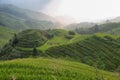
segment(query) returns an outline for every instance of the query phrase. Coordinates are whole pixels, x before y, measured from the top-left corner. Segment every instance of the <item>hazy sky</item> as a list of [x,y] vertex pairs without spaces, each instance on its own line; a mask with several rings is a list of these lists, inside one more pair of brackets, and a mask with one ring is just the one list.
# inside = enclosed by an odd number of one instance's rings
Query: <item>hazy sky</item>
[[44,9],[44,7],[48,5],[52,0],[0,0],[2,2],[0,3],[4,3],[13,4],[24,8],[40,11],[38,10]]
[[[59,5],[53,4],[54,6],[50,7],[48,4],[49,8],[49,9],[46,10],[46,11],[51,13],[48,13],[52,15],[53,14],[57,16],[64,15],[70,16],[78,20],[83,21],[89,21],[100,20],[108,18],[120,16],[120,0],[61,0],[61,2],[59,2]],[[51,7],[54,7],[57,6],[56,9],[52,10],[54,9]],[[53,0],[53,3],[56,3],[54,2],[59,0]],[[49,12],[52,11],[54,12]]]
[[52,16],[69,16],[81,21],[89,21],[100,20],[104,19],[109,18],[120,16],[120,0],[2,0],[5,1],[8,3],[12,3],[16,4],[15,3],[20,6],[21,6],[22,3],[22,6],[26,6],[28,8],[32,8],[36,10],[41,11]]

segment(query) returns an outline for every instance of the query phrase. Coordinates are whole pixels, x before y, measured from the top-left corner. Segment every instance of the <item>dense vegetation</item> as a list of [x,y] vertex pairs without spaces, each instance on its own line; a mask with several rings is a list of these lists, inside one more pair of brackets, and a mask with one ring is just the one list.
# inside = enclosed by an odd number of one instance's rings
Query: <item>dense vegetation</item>
[[0,79],[3,80],[120,80],[120,76],[119,76],[114,73],[107,72],[100,70],[97,69],[93,67],[88,66],[84,64],[79,63],[71,61],[67,61],[58,59],[54,59],[50,58],[51,59],[44,58],[40,58],[34,59],[30,58],[28,59],[21,59],[8,61],[2,62],[0,62]]

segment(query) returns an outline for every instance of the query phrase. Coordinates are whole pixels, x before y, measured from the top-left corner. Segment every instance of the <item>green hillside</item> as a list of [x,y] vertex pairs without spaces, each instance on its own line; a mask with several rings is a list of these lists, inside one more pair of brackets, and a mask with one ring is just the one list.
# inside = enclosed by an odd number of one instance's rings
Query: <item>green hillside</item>
[[[57,30],[26,30],[21,32],[16,35],[16,38],[14,37],[12,41],[7,44],[6,45],[1,51],[1,59],[9,59],[22,58],[29,57],[35,55],[49,57],[60,58],[64,58],[80,62],[93,66],[93,65],[97,65],[98,68],[107,70],[112,71],[113,71],[119,66],[120,62],[120,45],[119,36],[115,36],[107,34],[103,34],[99,33],[94,35],[80,35],[74,32],[60,29],[55,29]],[[18,40],[17,43],[13,43],[16,41],[14,40]]]
[[46,29],[57,28],[59,26],[60,28],[60,24],[54,21],[56,20],[51,17],[42,13],[38,12],[36,12],[20,8],[17,7],[13,5],[1,4],[0,7],[0,25],[3,26],[4,26],[8,28],[17,30],[30,29]]
[[[5,47],[3,48],[1,53],[1,57],[8,59],[12,59],[18,57],[18,58],[21,57],[27,57],[31,55],[32,55],[33,51],[33,48],[37,47],[36,48],[41,52],[42,50],[42,52],[46,50],[51,47],[56,46],[57,46],[69,43],[69,42],[73,42],[69,40],[72,40],[73,39],[76,34],[76,36],[78,35],[73,32],[75,34],[73,35],[72,33],[72,36],[69,32],[69,31],[64,30],[60,29],[52,30],[39,30],[33,29],[35,30],[26,30],[21,32],[16,35],[16,36],[18,43],[13,46],[14,44],[13,45],[15,38],[15,37],[13,38],[11,42],[7,43]],[[8,54],[9,52],[9,56]]]
[[101,36],[97,35],[95,35],[93,36],[88,38],[83,40],[84,41],[80,41],[76,42],[66,45],[59,46],[57,47],[50,48],[45,52],[48,54],[53,57],[59,58],[60,57],[72,58],[73,60],[82,62],[88,64],[92,66],[95,64],[97,64],[99,68],[109,70],[114,70],[119,66],[120,62],[120,41],[118,39],[114,39],[118,37],[112,38],[112,35],[111,37],[106,35],[106,37],[104,34],[104,37],[100,35]]
[[16,31],[2,27],[1,25],[0,28],[0,48],[4,45],[11,39],[12,39],[12,37]]
[[31,58],[27,59],[20,59],[8,61],[0,62],[0,79],[3,80],[99,80],[97,79],[102,80],[120,80],[120,78],[117,74],[103,71],[102,70],[98,70],[92,67],[88,66],[84,64],[79,63],[71,61],[67,61],[58,59],[54,59],[50,58],[51,59],[43,58],[38,58],[34,59]]

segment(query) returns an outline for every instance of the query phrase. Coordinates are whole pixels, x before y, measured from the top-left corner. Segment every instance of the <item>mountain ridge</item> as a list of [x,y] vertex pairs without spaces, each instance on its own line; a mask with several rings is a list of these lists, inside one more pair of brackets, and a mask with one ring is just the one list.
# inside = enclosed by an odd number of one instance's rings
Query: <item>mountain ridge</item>
[[0,25],[3,26],[13,29],[21,30],[28,29],[49,29],[61,27],[61,24],[59,22],[55,21],[55,19],[47,15],[40,12],[36,12],[25,9],[20,8],[13,5],[3,4],[4,5],[0,5],[0,16],[1,20],[0,21]]

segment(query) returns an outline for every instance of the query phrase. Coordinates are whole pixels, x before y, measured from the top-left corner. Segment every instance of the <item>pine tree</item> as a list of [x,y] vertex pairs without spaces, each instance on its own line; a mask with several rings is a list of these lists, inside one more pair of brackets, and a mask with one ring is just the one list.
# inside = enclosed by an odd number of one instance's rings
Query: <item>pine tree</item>
[[38,51],[37,51],[36,47],[33,48],[33,52],[32,56],[37,56]]
[[14,34],[14,37],[12,43],[12,47],[13,47],[18,43],[18,39],[16,34]]

